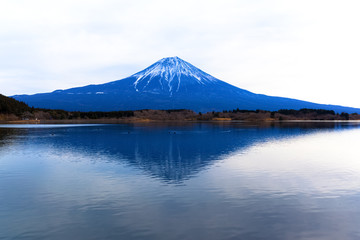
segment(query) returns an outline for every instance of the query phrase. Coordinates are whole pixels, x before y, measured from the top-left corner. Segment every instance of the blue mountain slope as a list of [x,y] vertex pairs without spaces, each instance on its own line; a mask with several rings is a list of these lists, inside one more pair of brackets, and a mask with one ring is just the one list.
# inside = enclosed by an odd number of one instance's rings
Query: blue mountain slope
[[53,92],[30,95],[15,95],[14,98],[35,107],[43,108],[85,111],[105,111],[128,110],[151,109],[189,109],[200,112],[229,110],[238,108],[252,110],[260,109],[267,110],[311,108],[320,109],[327,109],[339,112],[360,113],[360,109],[339,106],[318,104],[309,102],[286,98],[268,96],[254,93],[238,88],[220,80],[204,72],[185,61],[177,57],[162,59],[145,69],[127,78],[120,80],[98,85],[92,85],[64,90],[57,90]]

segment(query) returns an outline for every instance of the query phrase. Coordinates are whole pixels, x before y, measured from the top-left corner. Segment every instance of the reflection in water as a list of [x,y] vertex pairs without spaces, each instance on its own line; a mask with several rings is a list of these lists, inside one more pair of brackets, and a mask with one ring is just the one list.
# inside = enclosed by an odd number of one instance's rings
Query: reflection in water
[[[178,182],[188,178],[215,161],[230,153],[243,150],[257,143],[276,139],[287,138],[320,130],[313,124],[301,123],[301,127],[290,127],[288,124],[280,128],[274,126],[270,127],[233,125],[194,124],[186,125],[172,125],[168,126],[158,125],[128,125],[96,126],[73,128],[43,128],[14,130],[4,129],[0,131],[19,135],[20,138],[26,138],[34,144],[50,146],[60,153],[76,154],[91,154],[99,157],[98,161],[105,157],[108,160],[127,163],[142,169],[154,177],[169,181]],[[320,126],[328,128],[339,127],[332,124]]]
[[9,144],[11,142],[11,138],[15,135],[17,134],[16,131],[17,130],[11,129],[1,129],[0,127],[0,147],[4,145]]
[[82,126],[78,127],[0,129],[0,239],[210,239],[358,239],[360,235],[358,228],[360,221],[360,175],[359,152],[355,144],[360,134],[356,123],[285,123],[267,126],[237,124],[135,125]]

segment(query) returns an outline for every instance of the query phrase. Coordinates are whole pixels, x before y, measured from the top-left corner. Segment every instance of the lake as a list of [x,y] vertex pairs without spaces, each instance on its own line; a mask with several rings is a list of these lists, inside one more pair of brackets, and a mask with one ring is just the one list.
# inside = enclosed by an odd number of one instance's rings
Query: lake
[[192,239],[337,239],[360,239],[360,122],[297,122],[261,125],[239,123],[137,124],[111,125],[0,125],[0,239]]

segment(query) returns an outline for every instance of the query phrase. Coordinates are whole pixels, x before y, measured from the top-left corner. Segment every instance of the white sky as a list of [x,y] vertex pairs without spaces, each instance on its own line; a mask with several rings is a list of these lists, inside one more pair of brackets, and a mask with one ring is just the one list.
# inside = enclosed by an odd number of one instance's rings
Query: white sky
[[60,1],[38,0],[0,0],[0,93],[6,95],[29,94],[92,84],[99,84],[124,78],[147,67],[163,57],[177,56],[189,62],[217,78],[244,89],[257,93],[301,99],[315,102],[360,107],[360,45],[360,1],[354,0],[221,0],[184,0],[180,1],[166,0],[64,0]]

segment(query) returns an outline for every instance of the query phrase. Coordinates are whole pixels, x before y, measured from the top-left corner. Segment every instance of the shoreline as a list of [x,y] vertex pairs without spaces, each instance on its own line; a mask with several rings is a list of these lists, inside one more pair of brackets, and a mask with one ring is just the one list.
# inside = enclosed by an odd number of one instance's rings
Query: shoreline
[[0,121],[0,124],[12,125],[19,124],[35,125],[40,124],[120,124],[143,123],[197,123],[257,123],[261,124],[278,123],[317,123],[326,122],[330,123],[343,122],[360,122],[360,120],[318,120],[314,119],[282,120],[269,119],[247,120],[242,120],[222,119],[216,118],[218,119],[204,120],[195,120],[191,119],[181,120],[163,120],[141,119],[80,119],[48,120],[14,120],[6,121],[4,120]]

